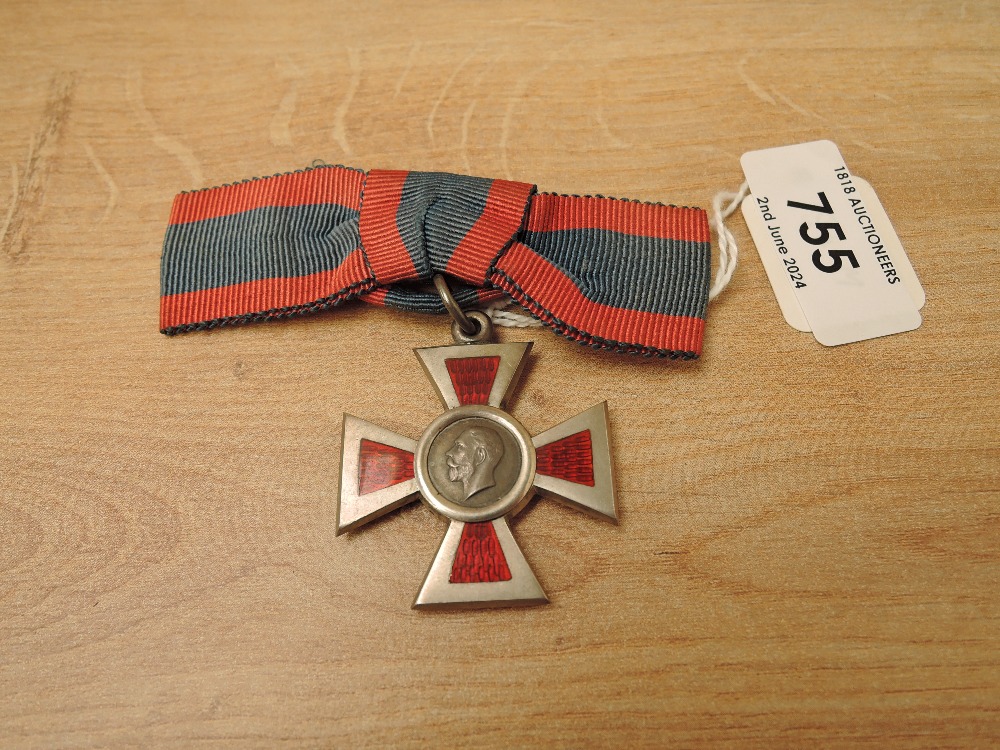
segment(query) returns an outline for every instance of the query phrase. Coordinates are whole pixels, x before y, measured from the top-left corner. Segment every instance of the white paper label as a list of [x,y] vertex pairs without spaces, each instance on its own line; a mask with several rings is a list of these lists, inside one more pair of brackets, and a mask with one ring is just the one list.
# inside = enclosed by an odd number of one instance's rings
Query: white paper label
[[[761,260],[786,322],[798,331],[809,332],[811,328],[796,298],[794,287],[789,282],[781,256],[774,251],[767,225],[758,209],[758,204],[754,196],[748,196],[740,206]],[[851,175],[862,203],[867,209],[878,235],[883,241],[885,249],[918,309],[922,308],[925,302],[925,294],[897,235],[872,186],[861,178]]]
[[[850,174],[837,147],[828,140],[745,153],[741,161],[752,194],[744,202],[744,212],[755,211],[760,221],[748,223],[761,256],[771,255],[765,265],[787,321],[800,330],[812,330],[818,342],[831,346],[912,330],[921,324],[922,289],[873,190]],[[789,289],[798,307],[781,302]]]

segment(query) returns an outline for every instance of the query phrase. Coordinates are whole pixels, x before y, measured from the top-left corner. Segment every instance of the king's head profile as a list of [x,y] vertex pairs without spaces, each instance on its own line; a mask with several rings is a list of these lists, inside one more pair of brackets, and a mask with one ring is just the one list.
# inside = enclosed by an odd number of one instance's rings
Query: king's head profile
[[465,429],[456,439],[445,455],[448,469],[448,480],[462,486],[461,501],[467,500],[473,495],[482,490],[495,486],[494,472],[503,455],[504,449],[503,441],[495,431],[487,427],[477,427]]

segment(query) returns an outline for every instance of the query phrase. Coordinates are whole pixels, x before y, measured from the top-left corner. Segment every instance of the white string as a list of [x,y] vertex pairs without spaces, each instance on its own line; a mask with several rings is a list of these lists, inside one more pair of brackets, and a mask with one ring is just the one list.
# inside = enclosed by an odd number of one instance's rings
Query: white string
[[[713,200],[713,222],[717,237],[717,242],[719,249],[719,262],[714,282],[709,292],[709,300],[716,298],[726,287],[730,281],[738,263],[738,247],[734,237],[725,224],[725,219],[731,215],[749,193],[748,183],[744,182],[736,193],[723,191],[716,194]],[[728,205],[722,205],[728,201]]]
[[505,327],[539,327],[543,325],[539,320],[529,315],[514,311],[521,308],[509,299],[502,299],[488,305],[483,311],[489,316],[494,324]]
[[[709,300],[715,299],[728,285],[737,266],[739,251],[734,237],[724,222],[740,205],[749,192],[748,184],[744,182],[737,192],[721,191],[715,195],[712,205],[713,209],[712,222],[716,232],[719,251],[719,262],[713,285],[709,292]],[[512,301],[508,299],[494,302],[483,309],[495,325],[506,327],[539,327],[543,325],[537,318],[516,311],[519,307]]]

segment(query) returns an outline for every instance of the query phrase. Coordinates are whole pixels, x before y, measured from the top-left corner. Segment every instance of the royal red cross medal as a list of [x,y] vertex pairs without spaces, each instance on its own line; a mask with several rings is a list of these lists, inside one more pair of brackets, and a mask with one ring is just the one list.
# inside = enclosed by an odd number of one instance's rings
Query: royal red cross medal
[[336,534],[347,532],[418,498],[448,522],[448,530],[413,605],[417,608],[526,605],[548,601],[513,537],[508,523],[536,492],[611,521],[617,517],[605,402],[534,437],[503,407],[523,368],[531,343],[491,343],[491,318],[462,309],[511,299],[543,325],[572,340],[595,349],[653,357],[691,359],[700,355],[708,296],[710,251],[707,215],[700,209],[592,196],[542,194],[531,184],[439,173],[362,170],[326,165],[176,196],[162,253],[160,328],[167,335],[312,313],[356,299],[409,312],[452,313],[454,345],[415,350],[446,408],[415,441],[353,416],[344,416]]
[[[597,405],[533,438],[504,408],[508,395],[516,386],[532,343],[488,344],[462,343],[455,345],[414,350],[447,410],[431,423],[416,441],[350,415],[344,416],[337,534],[354,529],[418,498],[449,522],[448,530],[415,601],[414,608],[479,607],[542,604],[548,600],[513,537],[508,522],[536,492],[613,521],[617,519],[609,446],[606,402]],[[479,323],[488,332],[488,318]]]

